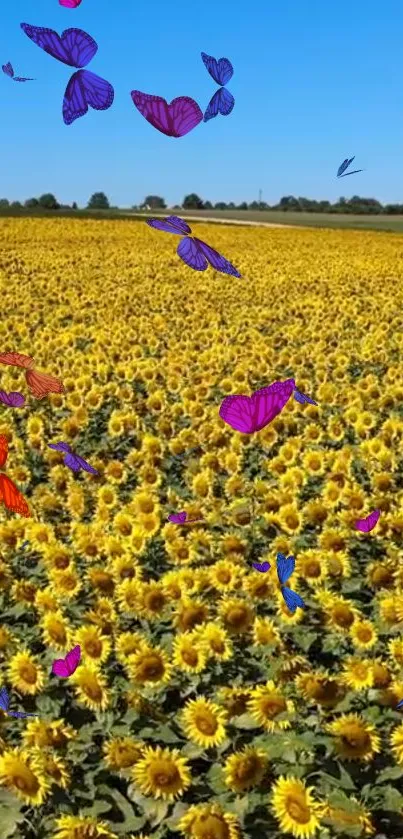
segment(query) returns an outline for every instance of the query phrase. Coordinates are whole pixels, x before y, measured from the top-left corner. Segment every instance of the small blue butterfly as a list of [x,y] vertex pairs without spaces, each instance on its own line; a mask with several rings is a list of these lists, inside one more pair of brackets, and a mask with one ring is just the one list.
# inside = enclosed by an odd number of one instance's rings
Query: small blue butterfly
[[293,614],[296,611],[297,607],[305,608],[305,604],[301,596],[284,585],[295,570],[295,558],[292,556],[287,557],[281,553],[277,553],[277,573],[283,597],[287,607]]
[[[337,172],[337,176],[338,178],[364,171],[365,170],[354,170],[350,172],[346,172],[346,170],[350,165],[355,158],[355,156],[354,156],[350,159],[345,159],[339,167]],[[345,174],[342,173],[347,173]]]
[[403,709],[403,699],[398,703],[397,708],[398,709]]
[[4,686],[0,691],[0,709],[5,713],[11,716],[18,718],[22,718],[30,716],[39,716],[36,714],[31,714],[20,712],[13,712],[9,710],[9,700],[10,702],[9,695],[7,690]]
[[302,404],[304,403],[308,403],[317,406],[318,404],[312,398],[307,395],[304,394],[296,388],[295,388],[293,392],[294,397],[297,402]]

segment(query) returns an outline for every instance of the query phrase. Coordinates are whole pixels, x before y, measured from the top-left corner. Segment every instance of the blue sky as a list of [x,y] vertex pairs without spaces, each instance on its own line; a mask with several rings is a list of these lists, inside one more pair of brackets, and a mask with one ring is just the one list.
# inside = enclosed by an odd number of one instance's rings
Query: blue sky
[[[77,10],[64,9],[56,0],[2,0],[0,11],[0,65],[11,60],[16,74],[36,77],[37,81],[17,84],[0,72],[2,130],[0,137],[0,196],[18,201],[50,191],[62,202],[84,205],[93,191],[104,190],[113,204],[124,207],[140,203],[146,194],[161,194],[169,204],[181,203],[185,194],[196,191],[205,201],[257,201],[260,188],[263,200],[273,205],[285,194],[335,201],[340,196],[357,194],[387,202],[403,202],[403,5],[400,0],[338,0],[337,4],[313,0],[283,0],[279,3],[256,0],[251,4],[235,0],[194,2],[157,0],[143,3],[138,0],[84,0]],[[21,21],[61,31],[74,25],[93,35],[100,48],[88,68],[114,84],[116,101],[107,112],[92,111],[68,127],[64,125],[61,112],[64,90],[72,71],[35,46],[20,28]],[[233,114],[203,123],[182,139],[168,138],[152,128],[134,107],[129,93],[133,88],[168,99],[185,94],[197,100],[203,111],[216,88],[200,58],[201,50],[217,57],[227,56],[234,65],[234,75],[228,86],[235,98]],[[337,182],[335,172],[344,157],[355,155],[354,165],[367,171]]]

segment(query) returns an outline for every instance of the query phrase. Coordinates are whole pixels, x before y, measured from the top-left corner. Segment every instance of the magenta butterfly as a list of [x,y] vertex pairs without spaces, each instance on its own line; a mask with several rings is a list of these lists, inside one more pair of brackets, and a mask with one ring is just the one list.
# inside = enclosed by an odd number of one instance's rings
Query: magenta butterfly
[[52,665],[52,673],[61,678],[68,678],[76,671],[81,659],[81,649],[79,645],[77,645],[70,651],[69,651],[64,659],[55,660]]
[[7,690],[4,686],[0,691],[0,710],[7,714],[16,718],[24,718],[30,716],[39,716],[36,714],[31,714],[23,712],[14,712],[9,710],[9,701],[10,703],[9,695]]
[[194,100],[189,97],[184,96],[176,98],[169,103],[163,98],[158,96],[146,94],[134,89],[131,93],[132,100],[135,106],[143,116],[152,126],[165,135],[178,138],[184,136],[197,126],[203,119],[203,115],[199,106]]
[[371,532],[375,527],[380,517],[380,510],[376,510],[371,513],[365,518],[357,520],[355,523],[355,528],[360,531],[364,533]]
[[24,396],[19,392],[10,392],[8,393],[0,389],[0,401],[4,404],[9,407],[23,407],[26,401]]
[[15,81],[18,82],[25,82],[31,80],[36,80],[32,78],[23,77],[19,77],[14,75],[14,71],[12,66],[10,62],[6,63],[8,64],[2,65],[2,69],[4,73]]
[[190,236],[191,229],[184,220],[176,216],[169,216],[164,219],[152,218],[146,220],[147,224],[155,229],[174,234],[184,236],[177,249],[178,256],[191,268],[198,271],[203,271],[207,269],[209,264],[217,271],[240,278],[241,275],[234,266],[219,253],[201,240]]
[[59,0],[59,4],[64,7],[69,8],[76,8],[81,4],[82,0]]
[[295,379],[289,379],[284,381],[276,381],[269,386],[256,391],[249,397],[245,395],[237,395],[227,396],[222,402],[219,413],[220,417],[235,430],[248,435],[261,430],[267,425],[282,411],[295,389]]
[[105,110],[111,107],[114,100],[114,89],[110,83],[90,71],[82,69],[92,60],[98,50],[98,46],[94,39],[86,32],[76,28],[65,29],[60,36],[53,29],[33,26],[26,23],[20,23],[21,27],[27,36],[38,46],[50,55],[68,66],[80,69],[71,76],[65,91],[62,110],[64,123],[68,126],[88,112],[88,106],[96,110]]
[[168,519],[171,523],[180,524],[189,524],[193,522],[201,521],[201,518],[193,518],[189,519],[188,514],[184,511],[182,511],[177,513],[168,515]]

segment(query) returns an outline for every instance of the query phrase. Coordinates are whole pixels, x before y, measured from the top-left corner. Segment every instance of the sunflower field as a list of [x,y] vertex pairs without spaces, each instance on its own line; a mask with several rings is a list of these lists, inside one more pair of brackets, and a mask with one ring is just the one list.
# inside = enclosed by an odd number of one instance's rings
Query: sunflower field
[[[192,271],[180,262],[171,237],[158,237],[143,221],[24,219],[0,219],[1,350],[33,355],[38,369],[61,378],[66,391],[37,401],[28,395],[22,369],[0,366],[1,390],[27,393],[24,408],[0,407],[0,434],[7,436],[10,451],[4,471],[27,498],[32,518],[23,518],[0,507],[0,684],[9,690],[11,710],[37,715],[17,718],[0,711],[0,839],[325,839],[373,836],[382,839],[403,839],[403,713],[396,708],[403,696],[403,236],[369,232],[240,228],[196,224],[197,233],[239,267],[243,279]],[[219,407],[226,394],[246,393],[290,376],[319,406],[289,401],[279,417],[255,435],[239,435],[219,418]],[[291,584],[307,604],[291,615],[281,596],[276,573],[276,552],[296,556]],[[73,474],[49,445],[62,439],[98,470],[98,475]],[[82,661],[68,680],[52,676],[52,662],[80,644]],[[382,512],[376,529],[367,535],[356,530],[353,523],[376,508]],[[182,509],[203,521],[184,528],[168,522],[168,514]],[[251,562],[271,562],[268,573],[256,572]]]

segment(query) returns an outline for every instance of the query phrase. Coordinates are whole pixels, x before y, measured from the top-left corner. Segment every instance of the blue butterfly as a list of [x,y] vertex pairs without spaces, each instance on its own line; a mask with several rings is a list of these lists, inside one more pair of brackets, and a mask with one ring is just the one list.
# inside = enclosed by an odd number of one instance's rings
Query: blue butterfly
[[[354,156],[350,159],[345,159],[339,167],[337,173],[337,177],[343,177],[349,175],[351,175],[355,173],[365,171],[363,170],[354,170],[350,172],[346,172],[346,170],[355,158],[355,156]],[[347,173],[345,174],[342,173]]]
[[5,713],[11,716],[18,718],[22,718],[30,716],[39,716],[36,714],[30,714],[22,712],[13,712],[9,710],[9,701],[10,703],[9,695],[7,689],[4,687],[0,689],[0,709]]
[[403,699],[398,703],[397,708],[398,709],[403,709]]
[[304,403],[308,403],[317,406],[318,404],[310,397],[300,392],[296,387],[293,392],[294,397],[297,402],[302,404]]
[[305,604],[301,596],[284,585],[295,570],[295,558],[292,556],[287,557],[281,553],[277,553],[277,573],[279,582],[281,587],[281,591],[286,605],[290,612],[294,613],[298,607],[305,608]]
[[203,52],[201,54],[203,62],[210,75],[220,87],[215,93],[211,99],[204,115],[204,121],[206,122],[219,114],[229,115],[234,107],[235,101],[233,96],[224,86],[232,77],[234,71],[231,62],[226,58],[221,58],[217,61],[214,57],[208,55]]

